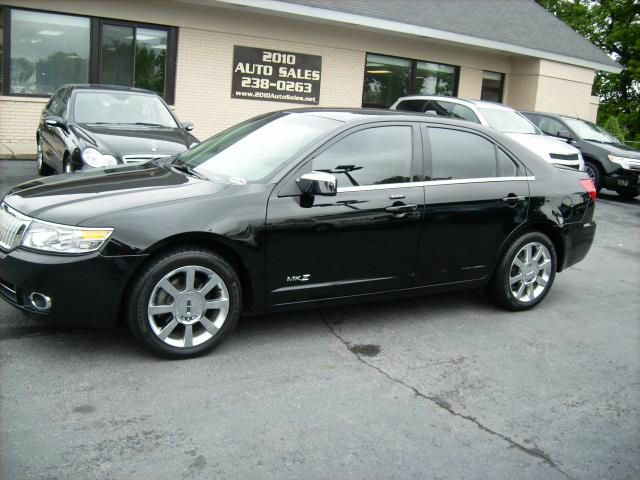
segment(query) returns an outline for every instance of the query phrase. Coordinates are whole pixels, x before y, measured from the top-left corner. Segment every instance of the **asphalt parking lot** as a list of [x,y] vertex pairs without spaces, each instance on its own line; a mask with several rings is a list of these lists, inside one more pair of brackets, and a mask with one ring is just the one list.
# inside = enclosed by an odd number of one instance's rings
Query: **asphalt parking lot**
[[[232,338],[207,357],[177,362],[159,360],[137,346],[124,327],[110,331],[58,328],[31,320],[2,302],[0,306],[0,478],[7,479],[236,479],[354,479],[411,478],[428,479],[640,479],[640,200],[625,202],[605,193],[598,199],[596,243],[585,261],[559,275],[546,301],[533,311],[517,314],[501,311],[488,302],[481,291],[475,291],[243,319]],[[35,174],[34,162],[0,162],[0,193]]]

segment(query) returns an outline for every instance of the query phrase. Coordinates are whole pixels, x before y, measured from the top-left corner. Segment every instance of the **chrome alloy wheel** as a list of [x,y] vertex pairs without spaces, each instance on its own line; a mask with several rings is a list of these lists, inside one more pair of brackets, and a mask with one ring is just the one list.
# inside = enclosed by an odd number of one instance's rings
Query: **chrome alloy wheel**
[[552,262],[551,255],[547,247],[538,242],[532,242],[524,245],[517,253],[511,265],[509,277],[510,292],[516,300],[525,303],[531,302],[540,296],[546,289],[552,273]]
[[595,168],[588,164],[586,164],[585,167],[585,172],[587,173],[594,183],[595,186],[597,179],[597,175],[594,169]]
[[165,275],[154,287],[149,300],[147,310],[149,324],[154,334],[165,343],[174,347],[185,348],[201,345],[216,335],[226,320],[229,310],[229,293],[226,285],[220,276],[206,267],[190,265],[178,268]]

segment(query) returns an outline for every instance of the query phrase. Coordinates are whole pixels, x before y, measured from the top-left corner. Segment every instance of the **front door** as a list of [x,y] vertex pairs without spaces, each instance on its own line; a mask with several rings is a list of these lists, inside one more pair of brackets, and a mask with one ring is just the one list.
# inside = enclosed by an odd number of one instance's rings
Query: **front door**
[[[409,287],[415,262],[424,197],[424,187],[412,183],[421,147],[417,128],[408,123],[363,128],[343,134],[295,173],[280,189],[276,189],[269,202],[267,214],[267,279],[269,303],[279,304],[361,294]],[[338,180],[337,196],[302,196],[290,186],[301,174],[312,170],[332,173]]]
[[527,217],[529,198],[528,180],[524,168],[486,137],[462,129],[444,128],[428,128],[429,145],[425,163],[430,166],[428,174],[430,181],[425,182],[425,213],[423,219],[420,245],[416,268],[416,285],[434,285],[483,279],[489,275],[501,246],[506,239]]

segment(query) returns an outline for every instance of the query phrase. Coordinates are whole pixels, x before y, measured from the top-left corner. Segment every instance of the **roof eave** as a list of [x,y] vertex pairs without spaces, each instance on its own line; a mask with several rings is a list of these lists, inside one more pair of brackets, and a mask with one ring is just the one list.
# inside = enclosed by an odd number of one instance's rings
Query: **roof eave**
[[[436,39],[461,45],[477,47],[520,55],[545,59],[612,73],[620,73],[624,68],[611,59],[611,64],[596,62],[583,59],[491,40],[425,27],[382,19],[289,3],[281,0],[214,0],[219,4],[225,4],[232,7],[243,7],[259,12],[267,12],[275,15],[301,17],[312,21],[353,25],[362,28],[390,33]],[[205,0],[182,0],[190,3],[211,4]]]

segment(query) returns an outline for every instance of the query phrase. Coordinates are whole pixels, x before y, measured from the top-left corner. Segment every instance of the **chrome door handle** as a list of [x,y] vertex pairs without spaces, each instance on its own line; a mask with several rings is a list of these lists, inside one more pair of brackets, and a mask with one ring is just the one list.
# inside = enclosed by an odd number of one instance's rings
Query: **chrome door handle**
[[507,202],[514,202],[527,200],[525,199],[528,197],[524,196],[519,196],[514,194],[510,194],[502,199],[502,201]]
[[417,210],[417,205],[413,204],[403,204],[401,205],[396,205],[390,206],[385,209],[388,212],[396,214],[400,214],[410,212]]

